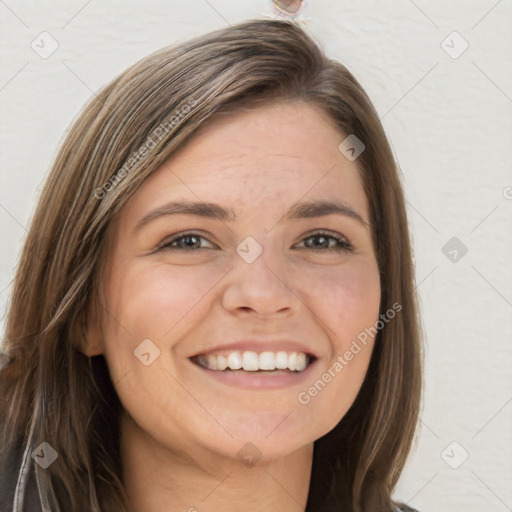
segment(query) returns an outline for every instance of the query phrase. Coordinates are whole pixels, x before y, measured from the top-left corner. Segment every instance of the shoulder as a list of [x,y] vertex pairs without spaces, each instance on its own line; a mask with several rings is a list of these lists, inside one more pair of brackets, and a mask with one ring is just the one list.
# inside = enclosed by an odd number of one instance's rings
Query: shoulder
[[[0,510],[4,511],[13,510],[16,491],[20,477],[20,471],[22,464],[24,450],[22,445],[17,444],[14,446],[0,446]],[[30,459],[23,478],[20,479],[26,482],[19,485],[23,489],[21,499],[22,509],[17,508],[16,510],[22,510],[26,512],[40,512],[42,508],[37,489],[33,468]]]
[[[0,510],[11,510],[14,497],[14,493],[16,484],[16,479],[19,468],[16,464],[18,460],[19,452],[15,447],[2,443],[0,446]],[[0,425],[0,435],[3,434],[3,425]]]

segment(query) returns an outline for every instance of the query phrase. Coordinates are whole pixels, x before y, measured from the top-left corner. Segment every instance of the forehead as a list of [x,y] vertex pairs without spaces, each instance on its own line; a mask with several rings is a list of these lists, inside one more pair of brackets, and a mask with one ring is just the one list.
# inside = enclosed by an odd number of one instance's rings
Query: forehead
[[301,200],[333,200],[340,199],[348,203],[367,219],[367,202],[357,164],[345,158],[338,148],[339,144],[347,136],[334,127],[334,122],[321,110],[302,102],[273,103],[257,108],[220,115],[196,132],[193,137],[146,181],[132,199],[130,210],[140,214],[148,204],[157,205],[176,198],[220,202],[238,212],[254,207],[268,209]]
[[222,113],[197,131],[195,135],[173,158],[175,164],[184,161],[203,161],[221,158],[227,162],[231,159],[237,159],[241,156],[248,156],[264,158],[268,161],[279,159],[288,159],[308,162],[313,161],[321,163],[329,161],[333,153],[339,153],[337,149],[342,136],[341,132],[335,128],[333,120],[319,108],[303,102],[276,102],[262,106],[231,112]]

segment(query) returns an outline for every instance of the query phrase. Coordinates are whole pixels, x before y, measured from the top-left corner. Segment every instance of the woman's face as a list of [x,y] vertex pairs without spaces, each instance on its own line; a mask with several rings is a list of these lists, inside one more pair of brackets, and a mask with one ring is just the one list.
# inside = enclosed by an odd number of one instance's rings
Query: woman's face
[[[326,122],[326,117],[304,103],[279,103],[217,119],[207,126],[143,184],[122,212],[110,248],[104,283],[104,321],[95,346],[105,355],[115,388],[134,428],[153,443],[174,453],[221,455],[232,458],[275,459],[312,443],[338,424],[355,399],[366,373],[374,341],[370,338],[356,350],[353,343],[359,334],[378,320],[380,297],[379,274],[369,226],[369,209],[356,163],[348,160],[337,148],[345,137]],[[338,212],[325,204],[338,204]]]

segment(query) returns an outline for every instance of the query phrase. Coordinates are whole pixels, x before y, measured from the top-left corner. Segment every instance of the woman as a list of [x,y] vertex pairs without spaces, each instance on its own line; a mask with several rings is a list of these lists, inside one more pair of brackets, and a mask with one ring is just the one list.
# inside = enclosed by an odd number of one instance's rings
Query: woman
[[305,32],[290,21],[249,21],[152,54],[131,67],[95,97],[74,124],[62,146],[40,198],[21,257],[8,312],[4,348],[10,360],[0,373],[2,424],[1,510],[144,511],[282,510],[384,512],[412,510],[390,498],[412,444],[418,414],[421,385],[420,342],[411,253],[402,188],[388,142],[368,97],[344,66],[327,58]]

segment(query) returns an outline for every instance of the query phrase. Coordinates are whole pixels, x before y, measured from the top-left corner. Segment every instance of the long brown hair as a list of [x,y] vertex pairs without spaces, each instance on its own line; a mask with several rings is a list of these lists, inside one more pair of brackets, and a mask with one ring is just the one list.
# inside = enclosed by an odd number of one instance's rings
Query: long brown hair
[[12,361],[0,373],[0,397],[2,449],[6,461],[30,439],[34,448],[44,441],[56,450],[59,460],[44,471],[35,466],[40,478],[55,489],[60,500],[74,510],[126,510],[118,443],[121,407],[102,356],[87,358],[80,350],[87,324],[100,309],[96,298],[108,237],[118,213],[146,179],[208,120],[243,107],[275,100],[306,101],[344,135],[354,134],[366,147],[357,160],[369,203],[373,237],[381,279],[381,313],[400,303],[401,313],[379,330],[366,378],[352,407],[332,432],[315,442],[311,487],[307,511],[339,509],[361,512],[392,511],[391,495],[409,453],[417,423],[421,390],[421,350],[412,258],[403,193],[396,164],[377,114],[360,84],[341,63],[327,58],[319,47],[297,24],[287,21],[253,20],[155,52],[126,70],[95,96],[74,123],[62,145],[40,197],[20,259],[9,304],[3,349]]

